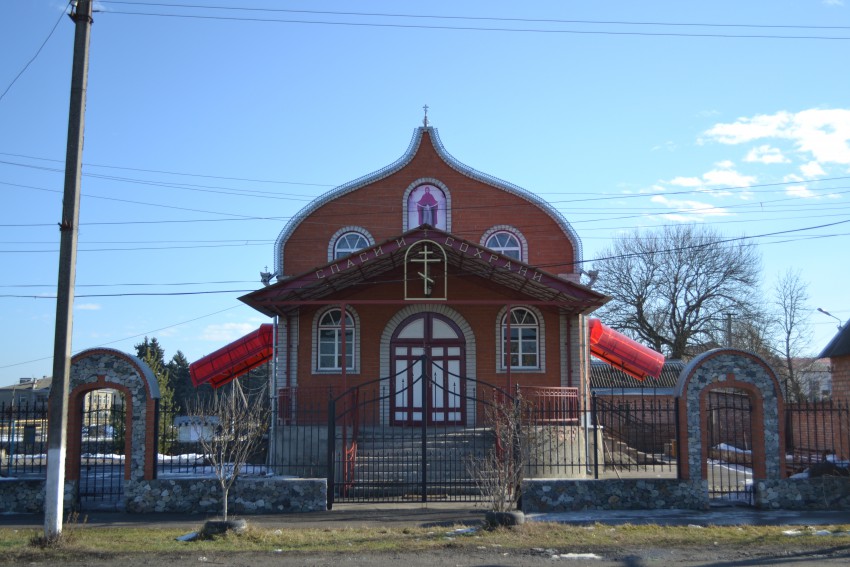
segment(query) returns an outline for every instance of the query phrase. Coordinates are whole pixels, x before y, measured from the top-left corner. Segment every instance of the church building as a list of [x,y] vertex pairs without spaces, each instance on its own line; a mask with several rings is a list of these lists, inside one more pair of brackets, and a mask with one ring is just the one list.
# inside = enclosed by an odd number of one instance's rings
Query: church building
[[[291,219],[281,232],[275,246],[275,283],[242,298],[242,302],[275,319],[275,383],[277,387],[348,387],[385,377],[393,394],[404,389],[419,368],[414,362],[423,355],[446,382],[439,400],[431,400],[431,408],[453,409],[433,418],[465,425],[469,419],[457,393],[469,387],[468,378],[508,387],[513,384],[582,388],[589,362],[582,317],[602,305],[608,298],[580,284],[581,242],[571,225],[556,209],[530,192],[471,168],[451,156],[442,145],[436,129],[427,125],[416,129],[406,153],[394,163],[323,194]],[[389,421],[417,420],[423,399],[413,391],[394,397]]]
[[365,424],[396,429],[434,426],[468,428],[482,422],[481,401],[496,392],[522,392],[527,399],[552,406],[558,423],[577,423],[588,398],[591,353],[640,379],[659,374],[664,358],[586,317],[610,299],[582,283],[582,244],[574,229],[559,211],[532,192],[469,167],[448,153],[426,116],[403,155],[390,165],[333,189],[311,202],[284,226],[274,245],[274,272],[261,274],[265,286],[239,299],[274,320],[252,334],[192,364],[193,382],[220,385],[271,359],[271,384],[277,419],[272,445],[282,452],[290,442],[285,426],[326,423],[333,431],[337,409],[305,417],[305,408],[327,408],[329,398],[363,405],[367,390],[377,409],[366,417],[345,417],[355,433]]

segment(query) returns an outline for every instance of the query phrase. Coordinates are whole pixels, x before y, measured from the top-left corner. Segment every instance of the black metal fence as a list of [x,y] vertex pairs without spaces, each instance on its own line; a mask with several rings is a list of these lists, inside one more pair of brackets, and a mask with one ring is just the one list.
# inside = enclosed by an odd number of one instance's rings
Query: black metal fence
[[789,475],[809,470],[813,475],[842,474],[840,465],[850,460],[850,404],[844,401],[829,401],[790,403],[786,405],[785,419],[786,441],[786,462]]
[[80,438],[80,471],[77,497],[83,509],[88,508],[114,505],[123,496],[123,484],[128,445],[124,397],[111,390],[102,390],[87,394],[82,411]]
[[678,441],[677,437],[678,409],[674,399],[668,396],[637,394],[616,394],[610,395],[592,395],[589,422],[596,427],[593,439],[594,455],[590,463],[594,469],[594,478],[661,476],[673,477],[677,475]]
[[47,400],[37,400],[35,401],[13,402],[6,404],[0,404],[0,476],[9,477],[46,477],[47,429]]
[[[677,406],[673,399],[665,396],[616,394],[592,397],[583,407],[577,397],[569,397],[558,390],[525,388],[519,391],[532,408],[526,415],[533,448],[526,466],[527,477],[603,478],[677,476]],[[268,445],[250,459],[250,472],[300,477],[325,477],[328,469],[328,400],[341,394],[339,389],[299,389],[280,390],[275,402]],[[850,459],[850,407],[845,401],[787,403],[785,414],[786,462],[788,476],[803,472],[815,474],[841,474],[840,465]],[[47,431],[47,401],[0,403],[0,476],[42,478],[46,475]],[[203,450],[197,440],[198,426],[174,408],[161,407],[159,419],[159,474],[202,474],[209,472]],[[107,450],[89,451],[91,443],[100,443],[108,437],[98,431],[109,432],[108,442],[114,445],[123,441],[113,416],[104,422],[84,425],[87,430],[80,432],[81,446],[85,453],[102,454]],[[715,440],[729,449],[730,454],[750,447],[739,447],[722,435]],[[715,460],[723,460],[724,450],[711,453]]]

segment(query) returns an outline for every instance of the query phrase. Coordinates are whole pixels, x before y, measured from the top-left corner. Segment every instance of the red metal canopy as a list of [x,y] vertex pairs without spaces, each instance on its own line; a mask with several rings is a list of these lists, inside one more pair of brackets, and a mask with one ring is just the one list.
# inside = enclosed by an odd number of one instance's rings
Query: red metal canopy
[[647,375],[657,379],[660,375],[664,364],[664,356],[657,352],[604,325],[597,319],[588,319],[590,350],[593,355],[614,367],[639,380],[643,381]]
[[226,384],[266,362],[272,357],[273,335],[273,324],[262,324],[259,329],[190,364],[189,370],[192,381],[195,387],[208,383],[217,388]]

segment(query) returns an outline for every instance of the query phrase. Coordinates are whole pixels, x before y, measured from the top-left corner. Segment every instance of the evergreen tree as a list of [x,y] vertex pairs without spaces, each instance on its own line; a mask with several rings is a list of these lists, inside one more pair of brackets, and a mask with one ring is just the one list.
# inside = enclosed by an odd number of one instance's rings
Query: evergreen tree
[[150,354],[153,360],[155,360],[159,362],[161,366],[165,367],[165,354],[164,350],[155,337],[150,339],[146,336],[143,342],[135,345],[136,355],[141,359],[146,360]]
[[135,345],[138,357],[150,367],[156,378],[160,392],[160,400],[159,405],[161,414],[158,435],[159,439],[158,448],[161,453],[166,453],[175,440],[173,433],[173,416],[177,414],[177,408],[175,404],[175,393],[169,371],[164,362],[164,351],[155,337],[150,340],[145,336],[144,342],[139,344]]
[[[166,367],[170,377],[170,383],[174,391],[174,401],[182,413],[186,413],[192,403],[198,398],[199,390],[194,387],[192,383],[189,368],[190,363],[183,353],[179,349],[177,352],[167,364]],[[210,388],[206,388],[205,393]]]

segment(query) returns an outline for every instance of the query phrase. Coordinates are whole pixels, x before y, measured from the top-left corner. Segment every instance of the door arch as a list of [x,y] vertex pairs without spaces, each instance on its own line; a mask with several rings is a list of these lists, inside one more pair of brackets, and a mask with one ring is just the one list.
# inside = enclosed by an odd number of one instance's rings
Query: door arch
[[72,357],[69,381],[68,420],[68,441],[65,476],[67,481],[72,484],[75,497],[79,496],[81,471],[81,464],[84,418],[85,395],[98,390],[110,390],[120,393],[124,404],[124,428],[122,434],[124,442],[121,489],[126,493],[130,485],[139,481],[156,479],[157,438],[156,433],[157,408],[160,394],[155,375],[148,365],[138,358],[116,350],[99,348],[84,351]]
[[464,369],[466,365],[466,343],[464,335],[459,326],[449,318],[435,312],[425,311],[405,318],[395,329],[390,340],[390,365],[392,369],[390,383],[390,424],[395,425],[418,425],[424,422],[428,424],[461,425],[466,424]]

